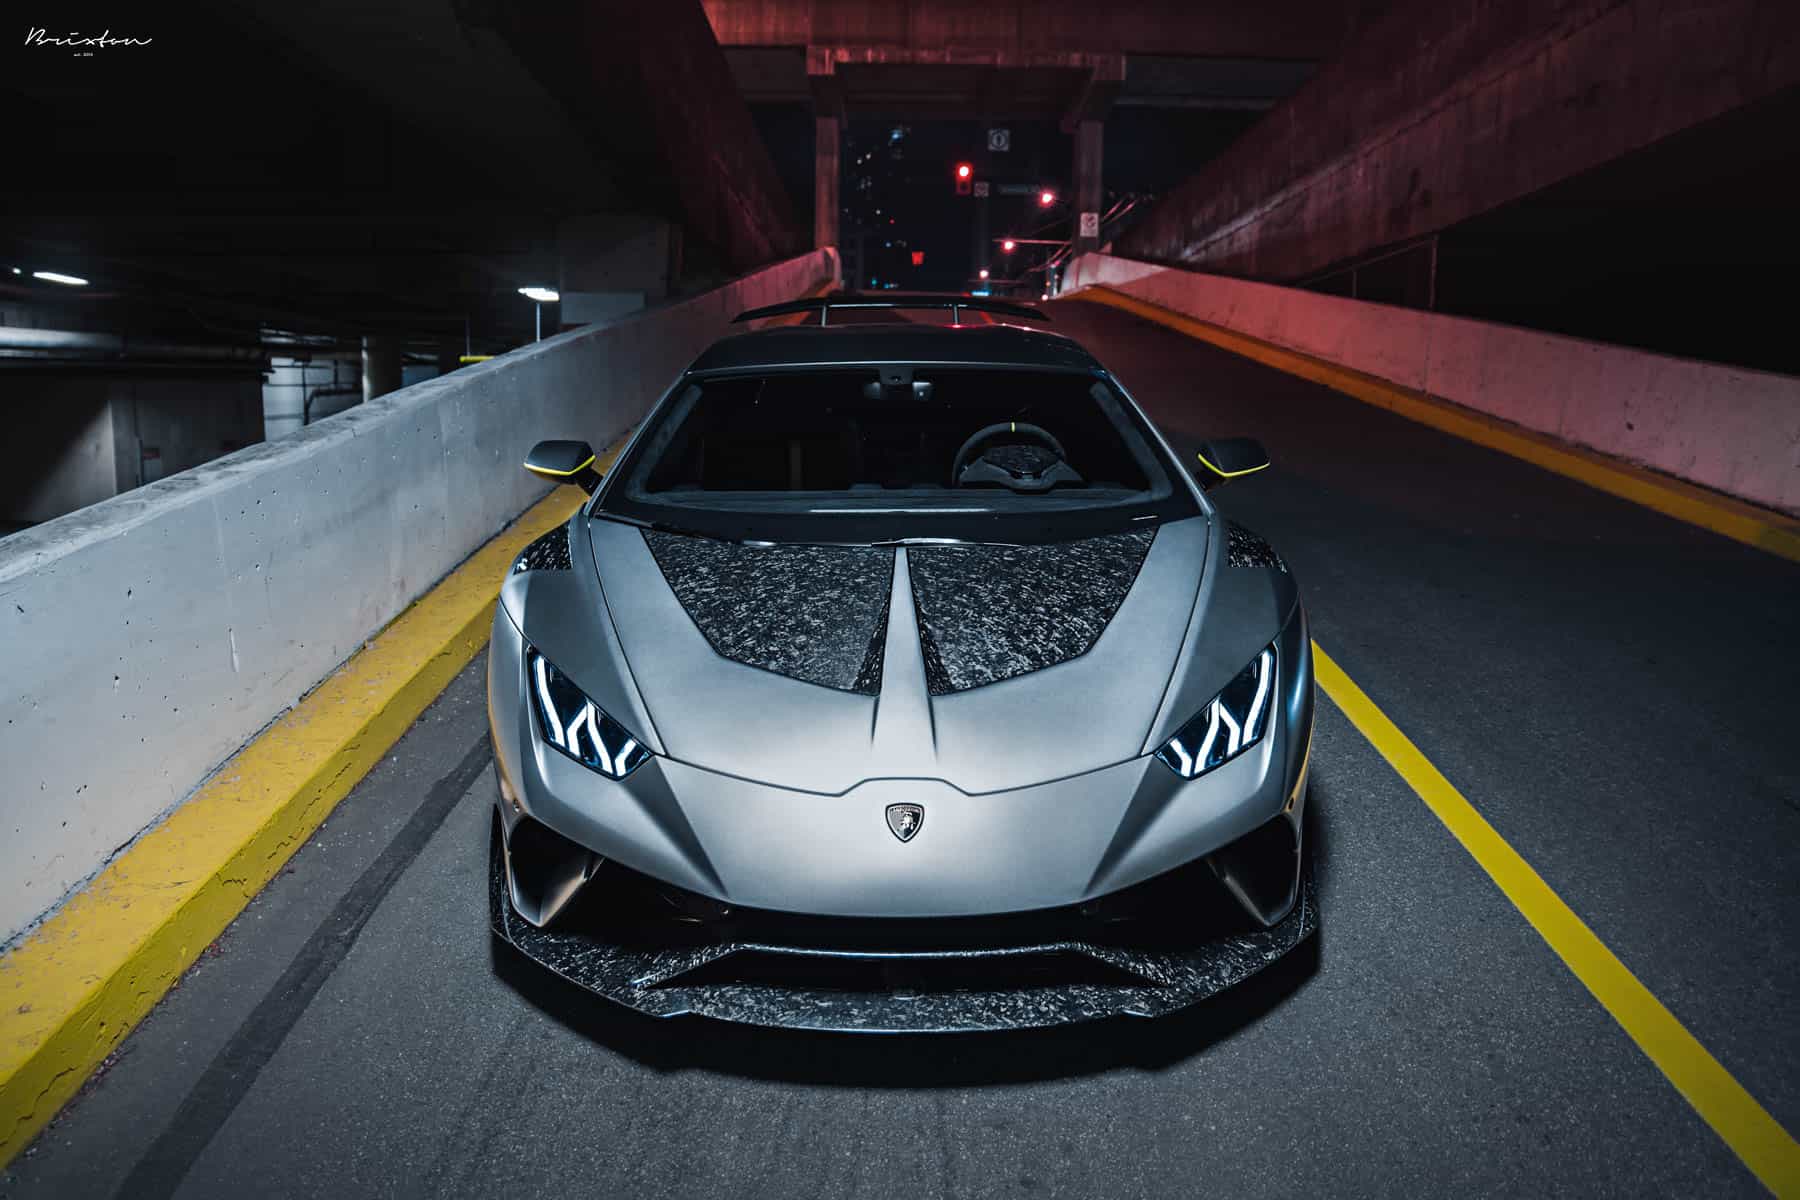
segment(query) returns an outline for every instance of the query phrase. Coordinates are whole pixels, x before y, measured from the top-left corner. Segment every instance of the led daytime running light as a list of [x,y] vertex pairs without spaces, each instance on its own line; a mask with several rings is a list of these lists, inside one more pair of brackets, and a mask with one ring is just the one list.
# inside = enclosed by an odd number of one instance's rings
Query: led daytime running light
[[623,779],[650,757],[650,753],[627,731],[588,698],[535,649],[526,650],[533,706],[543,740],[556,750],[609,778]]
[[1276,677],[1276,655],[1272,646],[1264,650],[1196,716],[1188,722],[1155,755],[1183,779],[1196,778],[1244,752],[1259,741],[1267,730]]

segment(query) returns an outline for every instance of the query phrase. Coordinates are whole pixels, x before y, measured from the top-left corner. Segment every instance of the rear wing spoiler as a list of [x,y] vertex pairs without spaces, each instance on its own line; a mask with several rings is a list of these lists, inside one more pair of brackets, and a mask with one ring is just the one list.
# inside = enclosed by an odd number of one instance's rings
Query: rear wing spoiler
[[829,312],[834,309],[950,309],[954,321],[959,321],[961,309],[1047,322],[1052,318],[1040,309],[1008,301],[966,296],[919,295],[873,296],[854,294],[842,294],[799,299],[747,310],[733,318],[733,324],[771,317],[818,311],[820,326],[827,325]]

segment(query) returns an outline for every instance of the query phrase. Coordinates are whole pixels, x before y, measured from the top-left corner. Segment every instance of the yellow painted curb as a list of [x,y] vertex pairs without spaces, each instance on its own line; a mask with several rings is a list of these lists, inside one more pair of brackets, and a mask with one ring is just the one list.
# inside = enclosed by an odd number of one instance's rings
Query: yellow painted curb
[[1498,451],[1688,523],[1794,561],[1800,561],[1800,521],[1666,475],[1568,443],[1430,395],[1147,302],[1097,284],[1069,294],[1068,298],[1103,304],[1126,311],[1298,377],[1321,384],[1411,420]]
[[[386,627],[305,698],[242,749],[167,818],[117,858],[32,934],[0,959],[0,1166],[11,1160],[52,1117],[123,1038],[486,643],[497,593],[511,562],[530,541],[566,521],[584,497],[573,488],[560,488],[491,540]],[[602,470],[616,457],[623,440],[600,457]]]
[[[0,1168],[7,1164],[53,1116],[124,1037],[486,643],[498,589],[512,560],[530,541],[567,520],[583,498],[571,489],[558,489],[479,550],[366,644],[345,664],[220,768],[195,794],[115,860],[31,935],[0,958]],[[600,454],[596,468],[607,470],[630,435]],[[806,293],[815,296],[835,290],[830,281]]]

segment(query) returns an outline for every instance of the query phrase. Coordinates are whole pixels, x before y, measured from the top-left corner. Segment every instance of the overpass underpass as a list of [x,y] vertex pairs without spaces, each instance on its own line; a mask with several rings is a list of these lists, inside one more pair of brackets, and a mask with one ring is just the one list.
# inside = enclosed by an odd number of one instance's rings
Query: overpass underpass
[[[1800,609],[1800,393],[1787,311],[1767,290],[1798,265],[1800,8],[1745,0],[1271,0],[1251,11],[1172,0],[958,6],[825,0],[601,0],[537,9],[460,0],[206,4],[109,47],[29,37],[0,78],[25,137],[0,262],[0,768],[0,1196],[535,1193],[1059,1195],[1568,1193],[1800,1195],[1798,776],[1787,755]],[[519,552],[566,521],[581,497],[517,470],[539,437],[582,437],[607,453],[738,311],[840,288],[959,291],[1040,303],[1133,390],[1185,459],[1208,437],[1260,438],[1275,467],[1214,494],[1224,512],[1275,544],[1305,596],[1320,690],[1308,812],[1322,925],[1301,950],[1180,1015],[1000,1035],[832,1037],[630,1016],[492,942],[484,892],[495,773],[480,670],[497,590]],[[878,990],[930,999],[947,1001],[889,963]]]
[[[493,781],[480,660],[461,672],[3,1177],[5,1195],[466,1194],[483,1191],[666,1195],[1579,1194],[1756,1194],[1740,1130],[1712,1128],[1718,1097],[1686,1095],[1627,1030],[1642,1028],[1581,981],[1594,964],[1554,929],[1541,933],[1472,852],[1385,758],[1395,747],[1358,729],[1329,681],[1321,700],[1312,779],[1321,935],[1246,985],[1172,1018],[977,1037],[855,1039],[631,1016],[517,959],[488,936],[483,881]],[[1793,564],[1109,307],[1070,300],[1049,305],[1058,325],[1109,364],[1183,453],[1220,432],[1262,438],[1276,468],[1219,493],[1222,508],[1276,543],[1303,586],[1318,644],[1775,1123],[1800,1128],[1794,1003],[1800,787],[1785,747],[1795,711],[1786,675],[1800,631],[1800,574]],[[1794,1162],[1777,1142],[1759,1164]]]

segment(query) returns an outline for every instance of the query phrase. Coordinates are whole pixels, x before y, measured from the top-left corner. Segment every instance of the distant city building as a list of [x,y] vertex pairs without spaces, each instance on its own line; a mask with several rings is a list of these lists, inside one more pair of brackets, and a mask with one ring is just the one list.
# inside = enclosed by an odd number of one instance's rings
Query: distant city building
[[845,279],[862,289],[909,287],[916,263],[911,248],[915,231],[903,222],[907,207],[903,197],[910,184],[905,171],[906,147],[911,131],[909,125],[851,125],[845,135],[840,239]]

